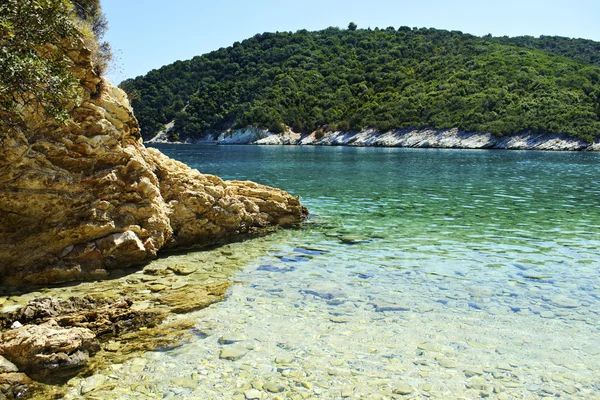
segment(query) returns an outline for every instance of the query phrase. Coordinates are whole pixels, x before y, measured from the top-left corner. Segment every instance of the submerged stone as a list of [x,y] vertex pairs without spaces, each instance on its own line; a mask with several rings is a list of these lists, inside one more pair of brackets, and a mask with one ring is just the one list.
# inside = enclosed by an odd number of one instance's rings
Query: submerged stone
[[245,335],[241,333],[229,333],[224,335],[219,339],[219,343],[222,344],[231,344],[243,341],[247,339]]
[[235,345],[231,346],[225,348],[220,351],[219,358],[234,361],[238,360],[247,354],[249,351],[247,348]]
[[280,273],[291,272],[295,270],[295,268],[293,267],[278,267],[271,264],[263,264],[265,265],[260,265],[257,269],[257,271],[261,271],[272,272]]

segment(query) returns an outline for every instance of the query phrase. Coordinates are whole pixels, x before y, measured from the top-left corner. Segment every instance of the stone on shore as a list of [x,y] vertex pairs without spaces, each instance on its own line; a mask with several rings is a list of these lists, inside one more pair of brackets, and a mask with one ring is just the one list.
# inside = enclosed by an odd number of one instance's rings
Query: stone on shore
[[62,328],[52,319],[51,321],[38,325],[27,325],[20,328],[3,332],[0,344],[0,354],[13,363],[22,371],[33,377],[40,379],[49,378],[55,379],[71,375],[88,364],[89,356],[99,350],[99,346],[95,339],[94,333],[87,328]]

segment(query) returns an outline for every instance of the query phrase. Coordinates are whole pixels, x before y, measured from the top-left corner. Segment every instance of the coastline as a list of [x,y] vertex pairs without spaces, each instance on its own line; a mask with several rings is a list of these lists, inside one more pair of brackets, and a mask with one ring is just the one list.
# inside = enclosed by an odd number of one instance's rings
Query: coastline
[[400,129],[383,132],[373,129],[367,129],[356,132],[346,132],[338,131],[324,133],[318,136],[316,131],[309,134],[300,134],[290,130],[279,134],[255,127],[242,128],[221,133],[216,139],[206,139],[194,140],[189,138],[181,142],[170,142],[166,140],[166,133],[160,133],[146,143],[218,144],[291,145],[342,146],[367,147],[433,148],[446,149],[492,149],[515,150],[568,151],[600,151],[600,142],[589,143],[580,139],[558,134],[538,134],[522,133],[514,135],[500,137],[490,133],[468,132],[462,131],[455,128],[440,130],[426,129],[422,130],[406,129]]

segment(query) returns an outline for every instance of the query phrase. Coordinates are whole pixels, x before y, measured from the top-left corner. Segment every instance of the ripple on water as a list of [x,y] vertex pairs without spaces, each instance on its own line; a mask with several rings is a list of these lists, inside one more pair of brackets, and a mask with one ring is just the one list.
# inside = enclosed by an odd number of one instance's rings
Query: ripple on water
[[[515,152],[424,151],[383,149],[245,148],[208,149],[202,160],[194,159],[191,147],[177,147],[172,154],[205,172],[222,173],[239,180],[260,176],[266,184],[285,178],[286,189],[301,195],[313,215],[301,230],[283,231],[244,244],[259,256],[241,264],[226,302],[183,316],[196,324],[193,340],[173,350],[146,354],[141,361],[132,360],[103,372],[119,382],[115,389],[93,391],[100,398],[147,399],[159,394],[167,398],[339,398],[448,397],[481,397],[538,399],[543,396],[566,398],[594,398],[600,390],[600,352],[595,350],[600,339],[600,257],[598,189],[589,183],[600,174],[598,155]],[[218,163],[210,164],[212,151],[215,157],[234,156],[246,167],[238,171],[220,171]],[[220,339],[229,335],[244,339],[228,345]],[[233,345],[236,357],[218,358]],[[242,255],[246,250],[241,246],[234,249]]]

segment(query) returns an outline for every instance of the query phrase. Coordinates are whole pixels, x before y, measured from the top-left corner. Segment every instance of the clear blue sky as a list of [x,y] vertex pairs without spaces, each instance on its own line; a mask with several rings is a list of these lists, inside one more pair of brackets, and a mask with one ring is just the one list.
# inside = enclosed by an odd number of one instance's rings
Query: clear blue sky
[[344,28],[353,20],[360,28],[380,28],[405,26],[458,30],[480,36],[489,33],[495,36],[542,35],[553,35],[600,40],[600,0],[348,0],[343,1],[325,0],[150,0],[100,0],[109,22],[109,30],[106,37],[115,51],[117,60],[107,75],[114,83],[143,74],[177,60],[185,60],[232,44],[262,32],[295,31],[300,29],[317,30],[333,26]]

